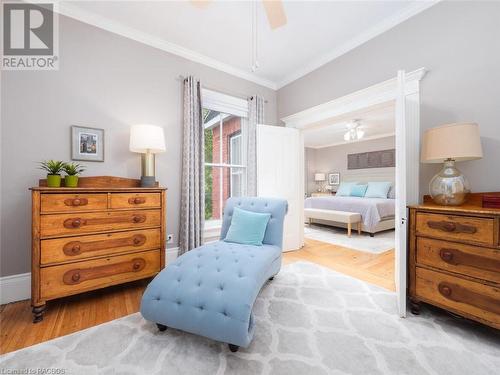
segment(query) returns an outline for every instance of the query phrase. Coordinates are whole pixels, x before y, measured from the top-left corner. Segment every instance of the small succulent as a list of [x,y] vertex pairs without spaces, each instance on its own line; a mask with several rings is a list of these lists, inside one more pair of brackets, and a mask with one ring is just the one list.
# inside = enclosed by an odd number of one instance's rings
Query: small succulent
[[40,162],[40,169],[44,170],[46,171],[48,175],[59,175],[62,170],[64,169],[65,165],[65,163],[61,161],[51,160],[46,160],[48,161],[44,161]]
[[64,163],[63,169],[66,174],[70,176],[75,176],[80,174],[85,171],[85,168],[81,165],[77,163]]

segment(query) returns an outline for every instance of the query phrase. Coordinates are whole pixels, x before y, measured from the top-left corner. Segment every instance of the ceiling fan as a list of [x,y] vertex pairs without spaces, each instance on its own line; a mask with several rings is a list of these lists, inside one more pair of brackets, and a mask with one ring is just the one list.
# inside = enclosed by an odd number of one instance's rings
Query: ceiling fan
[[[287,19],[284,8],[283,1],[281,0],[261,0],[263,4],[268,21],[270,26],[273,30],[285,25],[287,23]],[[207,7],[214,0],[191,0],[191,2],[194,6],[202,9]],[[253,0],[254,3],[258,0]]]

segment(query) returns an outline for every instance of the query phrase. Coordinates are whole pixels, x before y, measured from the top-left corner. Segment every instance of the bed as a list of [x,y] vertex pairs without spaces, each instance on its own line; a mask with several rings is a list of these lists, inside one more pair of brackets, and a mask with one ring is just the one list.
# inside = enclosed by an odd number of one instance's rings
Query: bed
[[[308,208],[340,211],[360,213],[362,223],[361,230],[368,233],[372,236],[378,232],[395,228],[395,199],[383,198],[372,198],[344,196],[331,196],[308,197],[305,200],[304,208]],[[346,227],[347,224],[328,221],[320,219],[312,218],[315,222],[328,225],[342,227]]]

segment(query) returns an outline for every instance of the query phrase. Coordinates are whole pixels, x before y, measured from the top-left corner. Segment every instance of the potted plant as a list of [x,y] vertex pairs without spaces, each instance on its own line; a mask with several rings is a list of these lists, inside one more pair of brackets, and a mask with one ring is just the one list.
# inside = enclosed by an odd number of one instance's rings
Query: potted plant
[[51,160],[40,162],[40,169],[47,171],[47,187],[60,187],[61,183],[61,177],[60,173],[63,169],[65,163],[61,161]]
[[65,163],[63,167],[64,172],[68,175],[66,176],[65,177],[65,186],[68,187],[77,187],[78,185],[78,175],[83,172],[84,172],[85,168],[79,164],[77,163]]

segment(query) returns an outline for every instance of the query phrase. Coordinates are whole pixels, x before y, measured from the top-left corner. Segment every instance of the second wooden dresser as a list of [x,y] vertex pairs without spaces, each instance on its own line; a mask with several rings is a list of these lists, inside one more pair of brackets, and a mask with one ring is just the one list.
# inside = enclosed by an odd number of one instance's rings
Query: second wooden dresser
[[46,301],[91,290],[154,276],[165,266],[165,242],[166,188],[139,188],[140,180],[111,177],[88,177],[80,179],[80,188],[58,188],[36,187],[32,189],[32,303],[35,323],[42,320]]
[[500,209],[481,208],[480,203],[480,194],[473,194],[469,203],[462,206],[452,207],[439,206],[431,202],[410,207],[409,291],[413,312],[418,314],[420,301],[429,303],[496,328],[500,328]]

